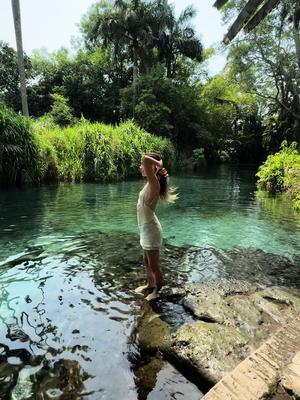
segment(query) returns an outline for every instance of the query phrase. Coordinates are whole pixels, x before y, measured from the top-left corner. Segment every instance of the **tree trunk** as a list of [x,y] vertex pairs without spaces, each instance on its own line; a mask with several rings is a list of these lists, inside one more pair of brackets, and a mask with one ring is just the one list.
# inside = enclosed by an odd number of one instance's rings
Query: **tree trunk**
[[300,39],[299,22],[300,10],[300,6],[298,7],[296,7],[293,14],[293,33],[296,51],[297,61],[298,62],[299,74],[300,76]]
[[21,96],[22,106],[23,115],[27,116],[29,115],[27,98],[26,87],[25,75],[24,60],[22,41],[21,20],[19,0],[12,0],[12,6],[14,21],[16,41],[17,46],[18,62],[19,71],[20,85]]
[[132,83],[133,89],[133,120],[135,117],[135,109],[137,94],[138,77],[138,73],[137,56],[137,52],[135,46],[133,46],[133,85]]

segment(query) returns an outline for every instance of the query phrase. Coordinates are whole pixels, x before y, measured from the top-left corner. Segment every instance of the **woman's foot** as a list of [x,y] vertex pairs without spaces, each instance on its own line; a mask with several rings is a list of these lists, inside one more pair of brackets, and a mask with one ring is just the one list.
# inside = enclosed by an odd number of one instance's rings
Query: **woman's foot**
[[147,295],[145,299],[148,301],[151,301],[156,299],[159,298],[159,290],[156,286],[153,291],[148,296]]
[[150,290],[152,290],[156,287],[151,286],[148,284],[146,285],[140,286],[135,289],[134,291],[139,294],[144,294],[148,292]]

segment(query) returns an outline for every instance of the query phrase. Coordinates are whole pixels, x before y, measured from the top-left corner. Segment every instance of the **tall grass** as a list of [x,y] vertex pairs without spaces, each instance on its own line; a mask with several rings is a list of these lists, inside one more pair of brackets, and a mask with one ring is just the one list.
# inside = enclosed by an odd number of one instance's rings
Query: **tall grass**
[[141,155],[148,152],[153,151],[160,152],[167,165],[172,165],[174,158],[174,149],[170,141],[150,134],[136,126],[132,121],[128,121],[118,126],[107,125],[100,123],[90,123],[83,119],[75,125],[63,128],[58,127],[48,115],[37,120],[32,120],[18,115],[3,106],[0,109],[0,183],[14,184],[23,183],[36,183],[58,181],[82,182],[80,181],[101,182],[124,179],[124,178],[138,176]]
[[29,122],[28,118],[23,117],[18,115],[14,112],[3,105],[0,105],[0,183],[6,185],[12,185],[35,182],[39,180],[38,161],[38,146]]
[[268,190],[270,192],[285,192],[292,200],[295,209],[300,212],[300,154],[297,148],[297,143],[294,142],[288,146],[286,141],[284,141],[281,146],[281,150],[277,153],[268,157],[264,164],[261,165],[257,174],[259,179],[258,184],[259,188]]
[[56,126],[44,124],[34,123],[34,131],[39,144],[40,160],[40,171],[42,175],[42,180],[46,181],[56,176],[58,180],[80,182],[78,181],[102,182],[122,179],[138,175],[141,155],[147,152],[154,151],[160,152],[167,163],[172,164],[174,157],[174,149],[170,141],[152,135],[139,128],[133,122],[128,121],[116,127],[99,123],[90,123],[84,120],[74,126],[62,129]]

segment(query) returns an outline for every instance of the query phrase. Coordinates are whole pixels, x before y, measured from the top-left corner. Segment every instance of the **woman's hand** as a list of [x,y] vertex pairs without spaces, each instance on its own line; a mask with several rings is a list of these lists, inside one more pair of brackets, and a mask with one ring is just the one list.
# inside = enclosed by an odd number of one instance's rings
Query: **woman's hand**
[[168,177],[168,173],[166,169],[163,167],[164,168],[160,168],[157,173],[162,176],[166,178]]

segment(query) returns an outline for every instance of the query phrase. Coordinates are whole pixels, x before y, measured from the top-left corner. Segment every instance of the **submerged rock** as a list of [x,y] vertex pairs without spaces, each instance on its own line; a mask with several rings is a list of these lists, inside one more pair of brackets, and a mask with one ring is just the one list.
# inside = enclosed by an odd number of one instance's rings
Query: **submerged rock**
[[32,389],[37,395],[37,399],[51,398],[51,396],[57,396],[57,398],[66,398],[77,398],[77,396],[84,388],[84,381],[91,377],[84,371],[83,371],[79,363],[75,360],[63,359],[56,361],[52,364],[51,362],[47,363],[38,371],[36,373],[32,379],[34,381]]
[[142,351],[151,352],[155,352],[159,349],[163,347],[170,338],[170,329],[167,324],[167,323],[162,320],[159,315],[152,311],[151,307],[147,306],[143,314],[140,318],[140,322],[138,324],[138,328],[136,334],[136,338]]

